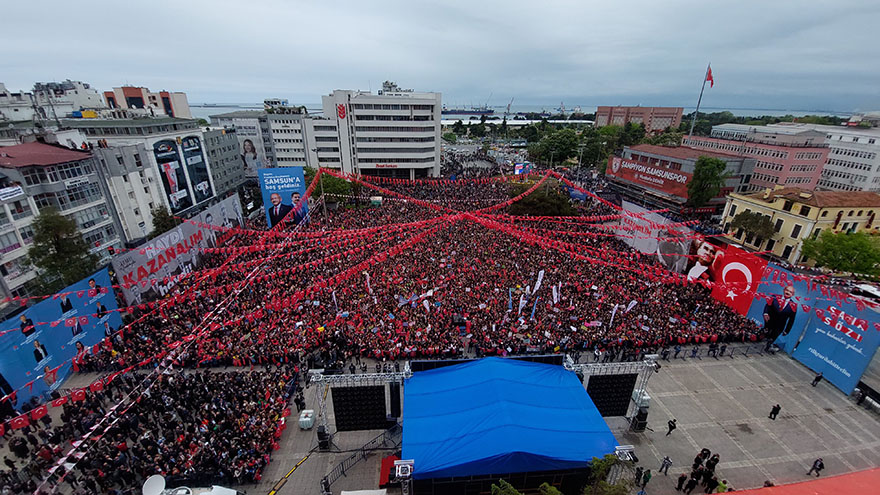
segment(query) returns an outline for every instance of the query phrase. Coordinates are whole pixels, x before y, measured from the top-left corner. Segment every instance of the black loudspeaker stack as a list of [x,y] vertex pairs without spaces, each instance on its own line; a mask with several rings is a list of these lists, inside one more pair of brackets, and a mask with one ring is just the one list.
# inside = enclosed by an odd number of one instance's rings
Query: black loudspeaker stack
[[647,426],[648,409],[643,407],[644,408],[639,408],[638,412],[633,420],[632,425],[633,431],[640,432],[644,432]]
[[317,433],[319,448],[325,450],[329,449],[330,445],[330,435],[325,426],[321,425],[317,427]]
[[399,383],[389,383],[390,397],[390,416],[394,418],[399,418],[401,415],[401,387]]

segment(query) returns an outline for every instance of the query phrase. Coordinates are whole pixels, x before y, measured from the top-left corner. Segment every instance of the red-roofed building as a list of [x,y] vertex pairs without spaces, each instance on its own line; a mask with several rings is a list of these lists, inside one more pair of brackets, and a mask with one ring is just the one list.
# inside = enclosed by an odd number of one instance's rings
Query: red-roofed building
[[700,150],[686,147],[669,147],[643,144],[630,147],[626,147],[620,157],[614,156],[610,158],[605,176],[610,179],[612,187],[623,195],[639,203],[659,208],[668,208],[678,213],[690,211],[684,206],[688,198],[687,184],[692,180],[696,162],[701,156],[717,158],[725,162],[729,176],[719,196],[700,208],[694,213],[720,214],[725,204],[725,196],[732,192],[744,191],[748,186],[756,159],[731,154]]
[[82,236],[93,252],[102,256],[109,256],[107,247],[120,248],[122,244],[119,233],[120,229],[107,201],[103,185],[95,166],[91,153],[72,150],[58,145],[32,142],[10,146],[0,147],[0,298],[30,295],[35,290],[37,273],[27,260],[27,252],[34,237],[33,222],[42,209],[53,207],[76,223]]

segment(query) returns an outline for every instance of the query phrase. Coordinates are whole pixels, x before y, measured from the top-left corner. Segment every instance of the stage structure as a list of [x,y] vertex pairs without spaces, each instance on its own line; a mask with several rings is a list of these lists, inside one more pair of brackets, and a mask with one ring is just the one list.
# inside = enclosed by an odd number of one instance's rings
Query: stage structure
[[644,360],[629,362],[597,363],[577,364],[567,355],[562,366],[578,375],[602,416],[624,416],[629,420],[636,431],[645,426],[639,424],[646,421],[650,398],[647,393],[647,388],[650,377],[660,369],[656,354],[645,355]]
[[[641,415],[644,421],[651,401],[646,391],[649,379],[659,368],[658,355],[650,354],[640,361],[626,362],[576,364],[569,355],[552,357],[561,359],[564,368],[575,373],[581,378],[585,388],[603,416],[625,416],[633,425],[634,429],[638,429],[636,418]],[[400,417],[402,407],[399,400],[405,380],[413,376],[412,364],[407,360],[402,371],[361,374],[323,374],[321,370],[310,370],[310,382],[316,386],[316,397],[319,413],[319,422],[325,432],[329,432],[327,416],[327,392],[339,387],[351,388],[384,386],[390,396],[391,410]],[[526,358],[530,361],[548,361],[540,359],[544,356],[514,356],[505,359]],[[443,365],[459,364],[474,360],[451,360]],[[397,408],[395,408],[395,393],[398,397]],[[432,368],[421,366],[426,370]]]
[[[336,387],[351,389],[362,387],[375,387],[379,386],[387,388],[391,396],[392,410],[394,402],[393,393],[402,394],[401,390],[404,380],[412,376],[409,362],[406,362],[402,372],[387,372],[367,374],[341,374],[325,375],[318,370],[310,371],[310,383],[316,385],[316,400],[319,406],[319,419],[324,432],[329,432],[327,421],[326,404],[327,392]],[[398,396],[398,410],[400,405]]]

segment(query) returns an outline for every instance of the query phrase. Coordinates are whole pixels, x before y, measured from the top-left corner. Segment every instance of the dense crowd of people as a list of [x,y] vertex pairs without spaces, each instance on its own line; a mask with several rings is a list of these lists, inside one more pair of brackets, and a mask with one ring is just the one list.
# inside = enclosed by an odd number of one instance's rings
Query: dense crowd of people
[[[258,479],[277,439],[281,414],[296,394],[296,380],[306,366],[345,367],[366,358],[395,363],[405,359],[538,353],[601,354],[603,360],[636,360],[670,346],[754,341],[763,337],[761,328],[708,297],[708,290],[698,284],[671,284],[643,273],[661,273],[652,261],[586,220],[519,219],[486,207],[509,195],[506,182],[460,181],[454,185],[428,182],[377,185],[409,198],[431,201],[431,207],[411,201],[388,201],[377,207],[340,208],[326,220],[315,214],[310,223],[269,238],[251,230],[230,236],[224,247],[258,247],[231,253],[205,252],[198,276],[186,278],[154,308],[135,310],[121,332],[104,340],[97,352],[83,349],[76,359],[78,371],[109,373],[140,369],[154,373],[122,373],[103,390],[64,405],[63,423],[5,432],[19,463],[29,462],[29,472],[14,467],[0,474],[0,493],[33,491],[61,455],[102,417],[118,414],[118,420],[102,423],[100,437],[65,477],[61,467],[50,475],[82,493],[105,493],[112,488],[137,486],[147,475],[161,473],[176,480],[241,483]],[[600,201],[578,207],[582,216],[615,214],[615,210]],[[157,373],[152,369],[162,360],[173,360],[175,367],[199,371]],[[569,247],[560,250],[526,237],[525,232]],[[124,415],[108,408],[141,396]],[[595,262],[576,259],[573,253],[590,256]],[[241,371],[209,371],[230,365]]]

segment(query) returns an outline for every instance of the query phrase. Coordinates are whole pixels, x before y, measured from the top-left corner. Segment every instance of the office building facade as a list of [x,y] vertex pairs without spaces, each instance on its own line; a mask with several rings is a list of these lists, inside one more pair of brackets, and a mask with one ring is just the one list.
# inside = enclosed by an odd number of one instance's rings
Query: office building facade
[[737,124],[721,124],[713,127],[710,137],[698,136],[685,136],[682,141],[682,145],[704,150],[740,155],[756,159],[756,165],[749,190],[755,191],[782,186],[812,190],[816,188],[829,152],[824,133],[811,129],[774,126],[753,126]]
[[165,116],[186,119],[193,119],[186,94],[182,92],[171,92],[167,91],[151,92],[148,88],[131,86],[115,87],[110,91],[105,91],[104,96],[107,106],[111,108],[128,109],[144,109],[151,110],[153,116]]
[[242,158],[241,151],[235,129],[210,129],[203,132],[205,148],[211,167],[211,171],[216,189],[217,196],[223,196],[241,186],[245,181],[245,168]]
[[596,128],[610,125],[623,126],[627,123],[643,124],[647,133],[658,133],[670,127],[678,128],[681,123],[683,111],[683,107],[652,107],[630,106],[598,106],[595,121]]
[[108,247],[118,248],[122,246],[120,227],[111,212],[111,204],[107,199],[91,153],[71,150],[61,146],[35,142],[0,148],[0,172],[3,176],[0,185],[0,276],[0,291],[7,297],[33,295],[37,285],[37,270],[27,261],[27,252],[33,242],[33,222],[41,210],[51,206],[75,222],[80,233],[92,252],[100,257],[102,262],[109,261]]

